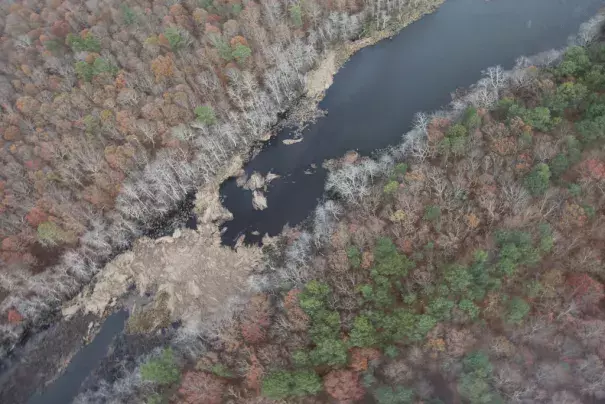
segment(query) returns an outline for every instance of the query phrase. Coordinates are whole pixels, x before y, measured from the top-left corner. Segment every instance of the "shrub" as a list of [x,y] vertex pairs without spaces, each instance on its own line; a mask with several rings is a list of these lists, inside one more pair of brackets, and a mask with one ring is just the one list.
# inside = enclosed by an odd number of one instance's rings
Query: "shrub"
[[113,76],[117,73],[118,68],[103,58],[97,57],[92,64],[82,61],[76,62],[75,69],[76,73],[80,79],[88,82],[92,81],[94,77],[104,73],[107,73]]
[[208,125],[212,125],[216,123],[217,119],[214,110],[211,106],[206,105],[202,106],[199,106],[195,108],[194,112],[198,121],[204,124]]
[[409,404],[413,403],[414,395],[414,391],[400,386],[391,387],[389,386],[383,386],[376,389],[374,396],[378,404]]
[[378,324],[381,329],[382,329],[381,336],[387,343],[404,341],[405,338],[414,339],[417,321],[417,315],[405,309],[397,308],[392,313],[383,315]]
[[302,21],[303,12],[301,7],[300,4],[294,4],[289,7],[290,20],[291,19],[295,27],[300,28],[303,26],[303,19]]
[[93,69],[92,65],[84,61],[78,61],[75,65],[75,71],[78,77],[82,80],[88,82],[92,81],[93,77]]
[[430,205],[426,207],[425,208],[424,220],[426,220],[432,222],[436,222],[440,220],[441,216],[441,210],[439,206],[434,205]]
[[529,304],[524,300],[518,297],[513,297],[509,302],[508,306],[507,317],[507,323],[520,324],[523,320],[528,314],[530,310]]
[[455,264],[450,266],[448,270],[445,273],[445,279],[449,284],[452,291],[456,293],[461,293],[467,290],[468,287],[472,284],[473,278],[467,267],[461,265]]
[[347,256],[352,267],[357,269],[361,266],[361,262],[362,256],[360,251],[357,247],[353,246],[349,246],[347,249]]
[[472,352],[463,359],[463,364],[464,372],[458,382],[458,393],[472,404],[503,403],[503,401],[498,394],[492,391],[490,383],[492,376],[492,367],[487,356],[481,352]]
[[576,76],[581,75],[590,67],[591,63],[586,49],[579,46],[575,46],[568,48],[565,54],[563,60],[555,69],[555,73],[559,76]]
[[546,253],[550,253],[554,245],[554,240],[552,234],[552,229],[548,223],[542,223],[538,225],[538,230],[540,235],[539,248],[541,252]]
[[415,330],[411,338],[415,341],[419,341],[423,340],[434,327],[437,323],[437,319],[430,315],[423,314],[418,317]]
[[400,353],[398,348],[397,347],[393,345],[388,345],[384,350],[384,355],[392,359],[396,358],[399,354]]
[[269,374],[263,379],[262,390],[262,394],[267,397],[273,399],[282,399],[288,397],[291,393],[293,385],[292,374],[286,371],[277,371]]
[[342,341],[334,339],[325,339],[318,342],[315,348],[310,353],[310,358],[313,365],[318,366],[322,365],[335,366],[345,365],[348,359],[347,354],[347,348]]
[[463,137],[454,137],[450,138],[450,151],[454,156],[458,157],[463,156],[466,152],[468,144],[466,143],[468,142],[467,138]]
[[482,121],[481,117],[478,113],[476,108],[472,107],[468,107],[463,116],[462,122],[465,127],[469,130],[474,130],[480,127]]
[[303,350],[298,350],[292,354],[292,363],[297,367],[305,368],[311,365],[311,360],[308,352]]
[[383,191],[385,194],[390,195],[394,194],[399,188],[399,184],[397,181],[393,180],[391,181],[390,181],[384,186]]
[[442,139],[438,146],[439,153],[447,155],[451,153],[455,156],[460,156],[465,154],[467,149],[468,139],[468,130],[464,125],[460,124],[455,124],[449,128],[444,139]]
[[458,391],[461,396],[466,399],[472,404],[491,404],[496,402],[491,391],[491,387],[489,383],[485,378],[473,373],[467,373],[462,375],[458,383]]
[[299,305],[305,312],[307,314],[312,317],[320,311],[326,309],[327,305],[327,296],[331,293],[331,289],[327,284],[314,280],[306,284],[305,287],[299,296]]
[[374,346],[378,344],[378,336],[377,332],[375,328],[372,324],[369,318],[365,316],[357,316],[354,321],[352,329],[350,333],[350,337],[349,342],[350,346],[365,347],[370,347]]
[[178,382],[180,378],[180,372],[175,360],[172,349],[171,348],[167,348],[162,351],[161,356],[149,360],[141,366],[140,371],[142,379],[146,381],[150,381],[162,385],[169,385]]
[[251,49],[247,46],[243,44],[239,43],[237,43],[234,48],[232,52],[232,56],[236,61],[239,65],[244,65],[252,53]]
[[464,125],[460,124],[455,124],[450,127],[447,131],[446,136],[450,138],[456,138],[465,137],[468,135],[468,131],[466,127]]
[[428,314],[434,317],[440,321],[449,319],[451,316],[451,311],[454,305],[454,302],[443,297],[436,297],[428,304],[427,309]]
[[580,185],[575,183],[572,183],[568,185],[568,190],[571,196],[576,198],[580,196],[582,192],[581,186]]
[[533,109],[527,110],[523,117],[522,116],[523,120],[534,128],[539,130],[543,132],[547,132],[551,130],[559,121],[558,119],[552,119],[550,109],[543,107],[538,107]]
[[72,49],[75,52],[85,51],[90,52],[99,53],[101,50],[101,45],[99,40],[89,32],[84,35],[79,35],[71,33],[67,35],[66,42]]
[[583,120],[576,123],[576,128],[583,143],[589,143],[605,138],[605,116],[601,116],[591,120]]
[[374,253],[375,265],[374,269],[372,271],[372,277],[380,276],[389,277],[393,276],[398,277],[402,277],[407,275],[408,270],[414,268],[414,262],[410,261],[405,255],[399,253],[391,239],[382,237],[377,241]]
[[233,372],[230,371],[228,367],[223,364],[214,364],[210,369],[210,370],[214,375],[225,378],[229,378],[233,377]]
[[537,280],[533,280],[526,284],[526,290],[527,296],[531,298],[535,298],[539,296],[542,292],[544,288],[543,289],[543,285]]
[[65,234],[61,228],[57,224],[53,222],[48,221],[39,224],[37,228],[37,236],[38,240],[42,245],[47,246],[54,246],[58,244],[63,242],[65,238]]
[[479,307],[472,302],[473,301],[466,299],[464,299],[459,302],[458,306],[460,310],[461,310],[465,313],[473,320],[477,318],[479,314]]
[[164,30],[164,34],[169,44],[171,49],[175,51],[183,48],[186,44],[179,29],[176,27],[169,27]]
[[376,274],[373,278],[375,284],[371,291],[371,294],[366,298],[373,302],[376,307],[387,308],[391,307],[395,302],[395,292],[392,287],[397,283],[391,281],[388,277],[377,275]]
[[340,314],[336,311],[329,311],[325,310],[318,313],[314,316],[312,316],[312,324],[308,331],[310,337],[315,343],[327,339],[334,339],[338,338],[341,326],[340,321]]
[[359,380],[359,376],[356,372],[349,370],[335,370],[327,374],[324,378],[324,388],[329,395],[340,402],[348,402],[360,400],[364,397],[365,391]]
[[232,61],[233,59],[232,49],[228,42],[221,36],[216,34],[209,35],[209,38],[211,43],[217,50],[220,57],[227,62]]
[[296,371],[292,372],[284,371],[276,371],[269,374],[263,379],[262,390],[262,394],[267,397],[276,400],[294,396],[299,397],[316,394],[322,390],[321,378],[313,371]]
[[535,165],[531,172],[526,176],[524,182],[525,186],[528,190],[532,196],[539,196],[544,194],[549,187],[551,174],[549,167],[545,163],[540,163]]
[[569,160],[565,154],[559,153],[553,158],[549,164],[549,167],[553,177],[558,178],[564,173],[566,172],[569,167]]
[[122,3],[120,7],[125,24],[130,25],[134,24],[137,21],[137,17],[133,9],[126,4],[127,3]]
[[408,169],[408,165],[405,163],[400,163],[396,165],[394,170],[396,174],[400,175],[404,175],[406,174]]
[[555,93],[551,96],[546,97],[545,102],[549,109],[558,115],[562,115],[567,108],[576,108],[589,92],[585,85],[569,82],[565,82],[558,87]]

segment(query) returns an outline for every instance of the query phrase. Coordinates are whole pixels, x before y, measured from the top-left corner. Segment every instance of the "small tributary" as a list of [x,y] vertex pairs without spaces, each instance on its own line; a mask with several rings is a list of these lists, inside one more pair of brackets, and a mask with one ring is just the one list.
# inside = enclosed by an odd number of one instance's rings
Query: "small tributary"
[[31,397],[28,401],[28,404],[64,404],[72,402],[78,393],[83,382],[107,354],[109,347],[115,336],[122,332],[128,315],[127,311],[118,311],[107,317],[98,333],[95,337],[92,342],[80,349],[72,359],[67,367],[55,382],[54,382],[47,388]]

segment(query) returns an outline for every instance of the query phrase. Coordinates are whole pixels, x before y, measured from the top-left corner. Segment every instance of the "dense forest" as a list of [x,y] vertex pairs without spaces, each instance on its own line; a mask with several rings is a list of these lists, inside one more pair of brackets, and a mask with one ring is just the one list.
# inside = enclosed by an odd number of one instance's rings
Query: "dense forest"
[[326,187],[333,199],[321,204],[311,219],[310,230],[298,229],[285,234],[276,245],[266,245],[267,266],[251,280],[257,292],[234,319],[202,330],[186,343],[176,338],[173,346],[146,357],[129,373],[121,364],[114,385],[102,384],[80,396],[80,402],[161,402],[168,400],[184,403],[358,402],[395,403],[585,403],[605,399],[605,330],[603,257],[605,242],[605,42],[567,48],[564,54],[550,52],[533,59],[520,58],[516,70],[488,69],[480,82],[453,102],[451,110],[430,115],[418,114],[415,127],[401,146],[388,150],[379,159],[349,158],[331,173]]
[[328,48],[349,39],[398,26],[406,13],[429,9],[440,1],[410,0],[256,0],[127,1],[24,1],[3,3],[0,7],[0,196],[0,326],[3,351],[14,343],[28,326],[43,323],[62,301],[74,295],[116,251],[122,250],[145,231],[147,223],[167,213],[198,186],[212,178],[234,154],[243,152],[265,135],[304,90],[306,74]]

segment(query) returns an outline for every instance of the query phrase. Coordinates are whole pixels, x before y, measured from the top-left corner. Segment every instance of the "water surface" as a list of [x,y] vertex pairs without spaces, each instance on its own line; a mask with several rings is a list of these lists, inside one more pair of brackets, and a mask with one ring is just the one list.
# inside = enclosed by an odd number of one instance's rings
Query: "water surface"
[[348,150],[357,150],[363,155],[399,142],[403,133],[408,131],[415,112],[438,110],[451,100],[450,93],[457,88],[471,85],[479,79],[481,70],[498,64],[510,69],[519,55],[530,55],[566,45],[569,35],[576,33],[581,23],[592,17],[603,4],[602,0],[448,0],[438,11],[409,26],[394,38],[361,50],[339,71],[320,105],[329,114],[303,132],[304,141],[290,146],[284,145],[282,140],[292,135],[285,129],[262,150],[245,168],[248,175],[255,171],[265,174],[271,171],[283,177],[273,182],[267,195],[269,208],[263,211],[253,210],[251,202],[252,192],[238,188],[233,180],[226,181],[221,188],[224,204],[234,215],[234,220],[225,224],[224,243],[231,244],[240,234],[245,233],[248,241],[259,240],[251,232],[278,234],[286,223],[296,225],[310,215],[323,193],[326,172],[319,167],[312,176],[304,173],[313,163],[320,167],[325,159],[340,157]]
[[97,366],[103,358],[107,355],[109,346],[116,335],[122,332],[128,315],[126,311],[119,311],[109,316],[103,324],[100,330],[91,343],[85,346],[73,357],[65,370],[56,381],[51,384],[47,389],[34,395],[28,400],[28,404],[64,404],[71,403],[78,393],[82,384],[86,378]]

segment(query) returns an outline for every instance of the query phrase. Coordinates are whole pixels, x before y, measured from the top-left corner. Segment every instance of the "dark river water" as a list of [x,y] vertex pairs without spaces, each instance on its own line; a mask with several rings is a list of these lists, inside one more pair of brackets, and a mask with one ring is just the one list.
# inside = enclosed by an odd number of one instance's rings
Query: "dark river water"
[[[321,167],[323,160],[342,156],[347,150],[356,150],[365,156],[374,150],[398,143],[409,128],[414,112],[440,109],[450,101],[450,93],[458,87],[465,87],[477,81],[483,68],[499,64],[509,69],[518,56],[533,54],[566,44],[569,35],[577,32],[579,25],[596,13],[604,0],[448,0],[438,11],[409,26],[394,38],[361,50],[339,71],[319,107],[329,113],[303,132],[304,141],[290,146],[283,145],[282,140],[291,137],[288,130],[284,130],[263,149],[245,168],[248,174],[257,171],[264,175],[271,171],[283,176],[271,184],[267,195],[269,207],[263,211],[253,211],[250,192],[238,188],[233,180],[226,181],[220,189],[225,205],[234,215],[234,220],[225,224],[224,243],[231,244],[240,234],[245,233],[248,241],[254,241],[253,231],[276,235],[286,223],[294,225],[305,219],[315,207],[323,193],[326,173]],[[72,401],[84,380],[107,353],[113,337],[122,331],[126,314],[121,312],[109,317],[92,343],[82,349],[72,360],[65,372],[43,392],[31,398],[29,403],[64,404]],[[318,165],[312,175],[305,174],[312,164]]]
[[107,318],[92,342],[82,348],[72,359],[69,364],[60,377],[45,390],[36,394],[29,399],[27,404],[64,404],[71,403],[78,393],[83,382],[99,364],[102,359],[107,355],[109,347],[115,336],[123,330],[128,314],[126,311],[118,311]]
[[[281,140],[291,137],[290,130],[283,130],[244,168],[248,174],[257,171],[264,175],[271,171],[283,177],[271,183],[267,196],[269,208],[263,211],[254,210],[251,203],[252,193],[237,187],[234,179],[225,182],[220,190],[224,204],[234,215],[234,220],[227,222],[223,242],[230,245],[240,234],[245,233],[247,242],[259,240],[251,232],[278,234],[286,223],[296,225],[308,217],[322,195],[327,172],[320,167],[325,159],[341,157],[347,150],[356,150],[363,155],[399,142],[403,133],[409,131],[414,112],[438,110],[451,100],[450,93],[457,88],[471,85],[479,79],[481,70],[498,64],[510,69],[518,56],[532,54],[566,45],[569,35],[576,33],[580,24],[590,18],[604,2],[595,0],[448,0],[438,11],[409,26],[394,38],[361,50],[339,71],[319,107],[329,113],[303,132],[304,142],[285,146]],[[312,163],[319,167],[312,175],[304,174]]]

